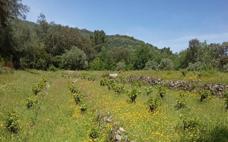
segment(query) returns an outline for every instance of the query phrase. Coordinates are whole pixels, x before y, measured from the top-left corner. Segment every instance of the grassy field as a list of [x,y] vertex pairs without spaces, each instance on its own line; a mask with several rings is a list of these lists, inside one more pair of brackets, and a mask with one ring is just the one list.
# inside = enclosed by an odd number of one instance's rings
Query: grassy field
[[[86,142],[93,141],[106,142],[112,129],[117,126],[126,129],[125,135],[131,140],[138,142],[149,142],[204,141],[209,141],[228,142],[228,111],[225,110],[225,99],[211,95],[202,102],[199,101],[200,95],[195,92],[189,92],[178,90],[172,90],[165,88],[166,92],[164,98],[160,98],[158,107],[151,113],[148,108],[148,99],[159,94],[159,87],[156,86],[150,87],[146,85],[140,86],[133,86],[129,84],[118,84],[124,86],[124,90],[131,90],[136,87],[139,93],[134,104],[130,102],[126,91],[117,94],[114,90],[99,84],[106,72],[85,72],[76,72],[66,71],[48,72],[32,70],[27,71],[15,71],[14,73],[0,74],[0,141],[30,141],[34,142],[47,141]],[[143,75],[170,80],[197,80],[197,73],[189,72],[184,78],[180,72],[176,71],[130,71],[128,72],[121,72],[119,76]],[[221,83],[228,84],[228,73],[212,72],[202,72],[200,76],[200,81],[207,83]],[[34,87],[45,82],[45,86],[40,90],[38,95],[34,95]],[[175,107],[179,98],[184,102],[185,107],[178,109]],[[79,94],[80,100],[77,105],[74,94]],[[111,122],[104,122],[102,118],[110,116]],[[144,94],[149,87],[152,92],[148,95]],[[31,107],[28,107],[29,100],[33,100]],[[71,90],[72,87],[78,90]]]

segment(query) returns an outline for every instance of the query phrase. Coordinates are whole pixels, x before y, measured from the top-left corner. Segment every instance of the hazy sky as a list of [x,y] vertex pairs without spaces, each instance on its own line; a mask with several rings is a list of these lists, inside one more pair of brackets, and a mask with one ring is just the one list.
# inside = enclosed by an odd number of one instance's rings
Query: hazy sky
[[193,38],[197,38],[201,40],[206,40],[209,42],[219,42],[228,41],[228,0],[23,0],[23,3],[30,7],[30,11],[28,14],[27,19],[35,22],[40,13],[45,14],[48,21],[54,21],[55,23],[72,26],[72,27],[85,28],[89,30],[103,29],[108,34],[123,34],[133,36],[144,41],[160,47],[171,47],[172,50],[176,52],[188,47],[188,41]]

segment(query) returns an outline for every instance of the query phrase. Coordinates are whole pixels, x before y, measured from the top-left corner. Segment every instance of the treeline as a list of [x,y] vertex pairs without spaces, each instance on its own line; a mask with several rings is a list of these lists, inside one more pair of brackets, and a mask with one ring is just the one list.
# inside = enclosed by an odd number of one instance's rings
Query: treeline
[[22,4],[20,0],[0,0],[0,61],[2,65],[23,69],[27,68],[47,70],[63,69],[82,70],[138,70],[142,69],[165,70],[179,69],[198,70],[220,70],[227,71],[228,69],[227,55],[228,49],[228,45],[227,41],[222,44],[208,44],[195,39],[191,40],[187,49],[179,53],[174,53],[168,48],[160,49],[152,45],[128,36],[114,35],[106,35],[104,31],[100,30],[97,30],[93,32],[83,29],[74,28],[57,24],[53,22],[48,23],[43,13],[39,16],[36,23],[26,21],[22,19],[28,8]]

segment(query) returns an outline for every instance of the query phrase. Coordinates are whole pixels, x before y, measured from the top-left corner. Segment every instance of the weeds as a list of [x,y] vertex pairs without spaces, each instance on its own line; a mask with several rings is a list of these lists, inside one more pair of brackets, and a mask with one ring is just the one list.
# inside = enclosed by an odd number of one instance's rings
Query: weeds
[[160,86],[159,85],[158,92],[160,97],[163,98],[164,98],[164,97],[166,93],[166,89],[164,87]]
[[184,96],[184,94],[180,94],[176,101],[176,103],[175,107],[177,110],[181,109],[186,108],[186,102]]
[[93,141],[96,140],[99,136],[99,130],[96,128],[92,128],[89,134],[89,136]]
[[161,103],[160,98],[156,97],[152,97],[152,96],[148,99],[147,104],[149,108],[149,111],[152,112],[154,112],[158,107]]
[[38,101],[36,97],[29,97],[28,99],[27,97],[26,103],[27,101],[26,105],[29,110],[31,108],[38,103]]
[[17,113],[16,112],[13,112],[9,113],[9,114],[6,120],[6,127],[9,132],[16,134],[19,132],[20,128],[19,121],[19,117]]
[[208,98],[211,93],[209,90],[204,90],[200,91],[200,102],[202,102],[206,99]]
[[137,88],[133,88],[128,94],[128,96],[130,100],[131,103],[136,103],[136,99],[139,94],[140,94],[139,90]]
[[80,107],[81,112],[83,112],[87,111],[87,105],[86,104],[82,104]]

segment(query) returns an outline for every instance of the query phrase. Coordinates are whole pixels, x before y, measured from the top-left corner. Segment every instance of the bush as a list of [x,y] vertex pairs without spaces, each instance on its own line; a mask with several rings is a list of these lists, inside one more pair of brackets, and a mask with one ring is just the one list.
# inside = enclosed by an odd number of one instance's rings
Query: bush
[[4,62],[2,58],[0,56],[0,73],[4,72],[3,71],[3,66]]
[[79,94],[80,93],[79,89],[72,84],[69,86],[70,93],[71,92],[73,94]]
[[32,92],[35,94],[33,95],[38,95],[39,92],[41,92],[41,89],[37,86],[36,85],[32,87]]
[[57,71],[57,69],[54,65],[50,65],[48,69],[50,71]]
[[186,118],[181,122],[183,122],[182,129],[185,130],[192,130],[196,128],[199,124],[198,123],[195,119],[188,118],[187,120]]
[[150,97],[148,101],[147,100],[147,104],[149,108],[150,113],[151,112],[154,112],[158,107],[160,104],[160,99],[157,97]]
[[32,108],[34,105],[38,103],[38,100],[34,97],[30,97],[26,99],[28,100],[27,101],[26,105],[28,109]]
[[201,91],[200,92],[200,102],[203,102],[206,98],[207,100],[208,96],[212,93],[208,90],[203,90]]
[[108,84],[108,80],[107,79],[103,79],[101,80],[100,81],[100,86],[106,86]]
[[145,68],[143,69],[150,70],[158,70],[159,66],[157,62],[153,60],[148,61],[145,65]]
[[98,57],[96,58],[92,61],[89,63],[89,69],[92,70],[103,70],[105,65],[105,63]]
[[118,62],[116,66],[116,70],[120,71],[121,70],[125,70],[126,69],[126,65],[125,62],[121,61],[123,62]]
[[3,68],[0,64],[0,74],[3,73]]
[[198,120],[194,118],[193,118],[190,116],[186,117],[181,118],[181,122],[178,127],[179,127],[181,139],[181,141],[188,142],[198,141],[202,141],[203,135],[202,135],[204,131],[201,127],[201,126]]
[[83,112],[87,111],[87,107],[86,104],[82,104],[80,107],[81,112]]
[[175,107],[177,110],[185,108],[186,106],[184,95],[185,94],[180,94],[179,98],[175,101],[177,102],[175,106]]
[[81,102],[81,98],[79,94],[73,94],[74,99],[76,104],[79,104]]
[[139,91],[137,88],[133,88],[128,95],[131,103],[135,103],[136,101],[136,99],[140,92]]
[[145,95],[149,96],[152,95],[153,91],[153,88],[151,87],[147,87],[145,90]]
[[6,120],[6,128],[7,128],[9,132],[16,134],[18,133],[20,129],[19,122],[19,116],[14,112],[11,113],[10,112]]
[[162,59],[159,65],[159,68],[163,70],[170,70],[174,69],[174,64],[172,60],[170,59],[164,58],[166,59]]
[[193,63],[189,63],[188,67],[187,68],[188,71],[199,71],[206,70],[208,68],[206,64],[202,63],[200,61]]
[[124,91],[124,86],[120,84],[114,84],[113,88],[114,92],[118,93],[119,94],[123,93]]
[[85,53],[80,49],[76,47],[71,47],[73,48],[62,55],[62,67],[65,69],[71,69],[73,70],[78,69],[78,70],[87,68],[88,64],[87,58]]
[[187,70],[183,69],[182,71],[181,69],[181,73],[184,78],[187,74]]
[[224,65],[223,66],[223,71],[228,72],[228,63]]
[[47,84],[47,80],[43,78],[38,84],[33,86],[32,89],[32,90],[34,94],[34,95],[38,95],[44,88],[45,90],[45,88]]
[[166,89],[164,87],[160,86],[159,87],[158,92],[160,97],[163,98],[164,97],[166,93]]
[[225,103],[225,109],[228,110],[228,92],[226,92],[224,93]]
[[99,136],[99,130],[94,128],[92,129],[91,130],[89,134],[89,137],[93,140],[97,139]]

